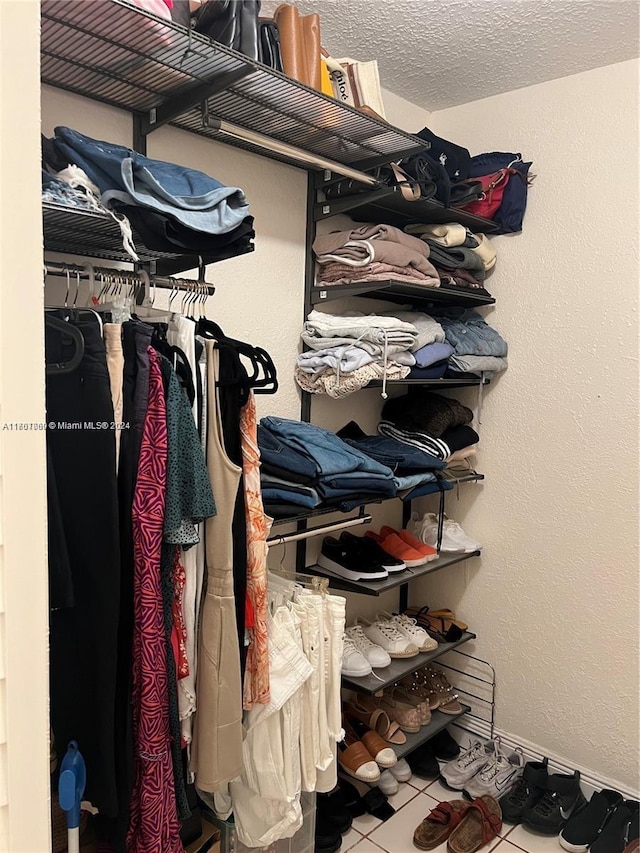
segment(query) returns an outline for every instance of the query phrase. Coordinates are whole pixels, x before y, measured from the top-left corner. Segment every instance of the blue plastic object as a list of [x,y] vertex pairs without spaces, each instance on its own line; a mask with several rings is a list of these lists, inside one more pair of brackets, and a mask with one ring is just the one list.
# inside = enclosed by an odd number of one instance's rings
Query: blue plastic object
[[58,786],[59,804],[61,809],[66,812],[67,829],[78,828],[80,823],[80,806],[86,783],[86,770],[85,763],[76,741],[70,741],[62,763]]

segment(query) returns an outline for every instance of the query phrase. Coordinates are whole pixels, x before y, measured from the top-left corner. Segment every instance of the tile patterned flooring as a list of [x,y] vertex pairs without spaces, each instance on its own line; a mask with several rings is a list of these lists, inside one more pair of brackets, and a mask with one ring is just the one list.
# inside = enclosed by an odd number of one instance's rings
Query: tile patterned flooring
[[[438,781],[426,781],[414,776],[410,782],[401,785],[398,793],[388,799],[396,810],[396,815],[384,823],[370,815],[365,815],[354,820],[351,830],[343,836],[343,844],[339,853],[408,853],[418,853],[412,842],[414,829],[439,801],[453,798],[455,794],[441,786]],[[520,826],[516,827],[504,823],[502,835],[481,849],[483,853],[561,853],[558,838],[538,835]],[[432,853],[446,853],[446,841]]]

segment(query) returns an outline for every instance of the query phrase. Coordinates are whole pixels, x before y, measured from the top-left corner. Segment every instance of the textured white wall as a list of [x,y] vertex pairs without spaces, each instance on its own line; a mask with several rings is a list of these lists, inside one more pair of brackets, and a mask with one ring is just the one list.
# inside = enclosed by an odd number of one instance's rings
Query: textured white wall
[[431,604],[458,607],[479,635],[476,651],[496,666],[498,678],[498,726],[559,755],[634,788],[638,787],[638,260],[638,63],[633,60],[433,114],[432,129],[478,152],[491,150],[522,151],[538,175],[531,191],[522,235],[497,237],[498,265],[488,284],[498,303],[489,318],[510,342],[509,369],[486,394],[479,467],[488,477],[480,492],[464,490],[461,503],[450,510],[486,545],[483,558],[454,571],[437,574],[422,587]]

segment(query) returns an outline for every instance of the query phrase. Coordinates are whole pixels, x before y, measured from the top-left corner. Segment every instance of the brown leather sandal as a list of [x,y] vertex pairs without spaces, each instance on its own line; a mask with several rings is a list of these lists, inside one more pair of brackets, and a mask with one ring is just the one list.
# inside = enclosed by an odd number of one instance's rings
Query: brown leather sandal
[[346,714],[362,721],[371,729],[375,731],[389,743],[401,745],[405,744],[407,739],[397,722],[390,719],[387,713],[377,705],[379,701],[370,696],[358,693],[352,701],[344,703],[343,707]]
[[467,631],[469,626],[458,618],[455,612],[447,608],[444,608],[436,610],[430,610],[428,614],[432,617],[448,619],[449,620],[463,631]]
[[500,834],[502,827],[502,816],[501,809],[497,801],[491,797],[486,795],[476,799],[469,805],[466,813],[458,825],[449,836],[447,847],[449,853],[474,853]]
[[419,825],[414,832],[413,843],[419,849],[428,851],[434,849],[447,839],[466,813],[469,807],[469,803],[463,800],[441,801]]
[[440,643],[451,642],[456,642],[462,637],[463,631],[455,622],[445,616],[438,616],[432,615],[427,605],[421,608],[409,608],[404,611],[405,614],[415,619],[418,625],[428,632],[430,635]]

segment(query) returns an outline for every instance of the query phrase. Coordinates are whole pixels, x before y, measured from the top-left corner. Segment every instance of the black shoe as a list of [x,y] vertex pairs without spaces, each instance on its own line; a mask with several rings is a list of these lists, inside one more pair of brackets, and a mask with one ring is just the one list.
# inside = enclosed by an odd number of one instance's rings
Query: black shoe
[[560,846],[572,853],[585,853],[602,831],[610,816],[623,801],[622,795],[613,790],[605,789],[594,794],[584,808],[574,814],[560,834],[559,840]]
[[434,779],[438,778],[440,771],[439,765],[434,754],[433,748],[430,740],[409,754],[406,759],[413,773],[418,776],[424,779]]
[[321,822],[323,826],[335,828],[341,834],[348,832],[351,827],[353,819],[351,813],[344,803],[344,798],[339,788],[328,794],[318,793],[316,801],[316,819]]
[[637,801],[625,800],[613,813],[600,834],[590,849],[591,853],[623,853],[624,849],[629,842],[639,837],[639,815],[640,805]]
[[405,562],[389,554],[374,540],[369,537],[358,537],[346,531],[340,535],[340,542],[347,547],[361,548],[366,558],[371,561],[380,564],[389,574],[405,571],[407,567]]
[[338,783],[342,801],[344,805],[350,813],[353,818],[361,816],[365,814],[366,810],[362,800],[362,793],[351,783],[340,776]]
[[334,853],[339,850],[342,845],[342,835],[332,825],[323,823],[316,820],[314,849],[315,853]]
[[524,769],[523,775],[515,788],[499,800],[503,821],[514,824],[519,824],[523,819],[523,815],[534,807],[541,799],[546,788],[548,776],[548,760],[545,756],[542,762],[527,762]]
[[447,729],[443,729],[429,741],[436,759],[443,761],[449,761],[455,759],[460,753],[460,747]]
[[323,541],[320,555],[317,563],[322,567],[339,576],[354,581],[363,580],[367,581],[376,580],[385,580],[388,576],[388,572],[379,563],[363,552],[361,547],[356,547],[350,543],[344,543],[332,537],[326,537]]
[[552,774],[548,776],[546,789],[541,799],[531,808],[524,813],[523,818],[524,825],[542,834],[557,835],[562,830],[572,815],[587,802],[580,788],[580,775],[578,770],[572,774]]

